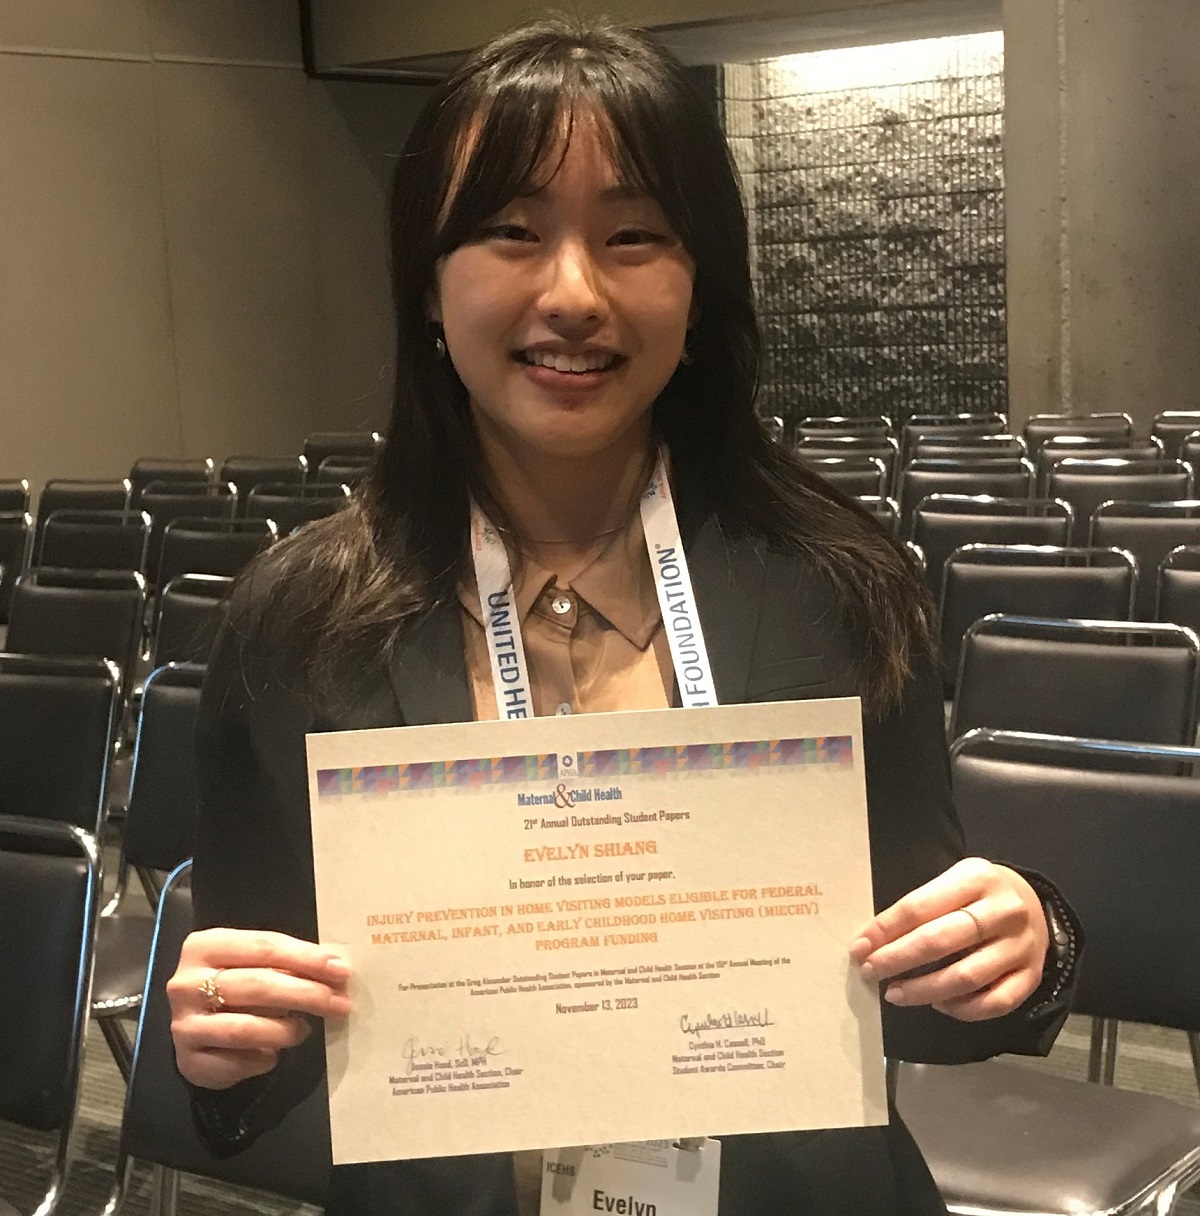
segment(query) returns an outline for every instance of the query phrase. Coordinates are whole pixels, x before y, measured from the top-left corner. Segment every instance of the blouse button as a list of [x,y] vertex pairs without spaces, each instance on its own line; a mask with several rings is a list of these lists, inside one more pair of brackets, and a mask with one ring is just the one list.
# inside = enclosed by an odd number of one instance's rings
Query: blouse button
[[573,606],[571,599],[567,595],[560,594],[553,599],[551,605],[553,612],[558,615],[566,615],[572,610]]
[[572,708],[571,704],[567,702],[563,702],[558,705],[556,709],[556,715],[563,716],[572,714]]

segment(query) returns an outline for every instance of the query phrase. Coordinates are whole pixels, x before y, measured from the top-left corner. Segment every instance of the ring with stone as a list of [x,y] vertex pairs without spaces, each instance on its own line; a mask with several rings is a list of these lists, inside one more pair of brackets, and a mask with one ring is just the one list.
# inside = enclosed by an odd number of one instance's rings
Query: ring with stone
[[206,1003],[206,1010],[210,1013],[219,1012],[226,1004],[225,998],[221,991],[219,984],[219,977],[223,969],[216,969],[198,985],[199,993]]

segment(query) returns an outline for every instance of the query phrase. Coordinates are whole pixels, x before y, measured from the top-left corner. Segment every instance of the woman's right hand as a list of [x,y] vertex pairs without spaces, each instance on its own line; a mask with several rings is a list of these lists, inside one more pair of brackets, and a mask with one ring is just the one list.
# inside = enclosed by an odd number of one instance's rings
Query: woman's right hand
[[[226,1089],[243,1080],[271,1071],[277,1064],[280,1051],[300,1044],[312,1030],[304,1015],[344,1019],[352,1007],[344,987],[351,971],[344,959],[326,947],[279,933],[251,930],[216,928],[192,932],[185,940],[177,970],[166,985],[172,1013],[171,1027],[179,1071],[191,1084],[210,1089]],[[215,984],[220,1001],[203,991]]]

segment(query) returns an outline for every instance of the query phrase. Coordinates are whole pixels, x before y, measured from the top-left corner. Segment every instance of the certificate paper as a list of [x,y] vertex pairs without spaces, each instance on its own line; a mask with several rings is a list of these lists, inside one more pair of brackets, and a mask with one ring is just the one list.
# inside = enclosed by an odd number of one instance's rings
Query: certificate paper
[[859,701],[848,699],[573,716],[310,735],[307,742],[320,939],[345,951],[352,967],[353,1015],[326,1032],[333,1158],[338,1163],[683,1137],[885,1123],[887,1118],[878,996],[848,959],[848,944],[872,915]]

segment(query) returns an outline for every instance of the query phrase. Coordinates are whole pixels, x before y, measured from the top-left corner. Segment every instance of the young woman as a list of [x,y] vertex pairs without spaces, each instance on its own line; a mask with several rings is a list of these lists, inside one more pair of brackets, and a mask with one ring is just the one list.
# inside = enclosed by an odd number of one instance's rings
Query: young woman
[[[679,65],[644,35],[604,25],[545,21],[496,39],[441,85],[417,122],[398,165],[392,224],[398,347],[395,403],[387,446],[368,484],[347,511],[305,529],[266,555],[241,581],[206,684],[199,742],[203,803],[193,882],[197,922],[170,985],[179,1071],[194,1085],[196,1116],[215,1150],[236,1152],[310,1090],[322,1071],[321,1018],[351,1016],[345,963],[316,941],[303,738],[306,732],[496,717],[497,710],[469,541],[473,501],[505,538],[538,714],[663,707],[679,698],[637,506],[662,450],[721,702],[861,694],[877,916],[847,948],[866,976],[882,981],[921,968],[885,989],[885,1043],[889,1057],[949,1063],[1047,1049],[1064,1016],[1072,950],[1048,952],[1047,916],[1070,917],[1049,883],[979,859],[967,859],[952,804],[926,598],[903,553],[868,517],[768,442],[753,410],[760,347],[752,304],[745,215],[718,121]],[[890,1127],[725,1138],[720,1185],[722,1214],[941,1212],[942,1206],[916,1147],[893,1112]],[[337,1168],[331,1181],[330,1213],[528,1214],[536,1211],[537,1162],[500,1155]]]

